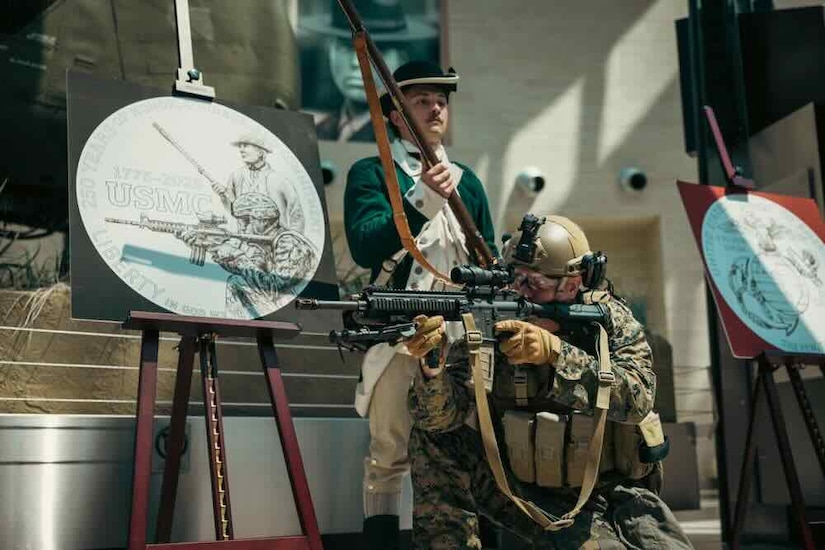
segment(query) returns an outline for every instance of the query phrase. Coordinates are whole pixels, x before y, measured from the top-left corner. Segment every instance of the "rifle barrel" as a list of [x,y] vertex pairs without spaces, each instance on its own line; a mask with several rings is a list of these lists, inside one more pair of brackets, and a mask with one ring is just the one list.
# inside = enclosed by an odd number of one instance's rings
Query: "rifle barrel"
[[141,226],[141,222],[132,220],[123,219],[108,217],[106,217],[104,222],[120,224],[126,225]]
[[355,301],[329,301],[313,299],[300,298],[295,301],[296,309],[305,310],[316,310],[323,309],[347,311],[348,310],[357,311],[359,308],[359,302]]

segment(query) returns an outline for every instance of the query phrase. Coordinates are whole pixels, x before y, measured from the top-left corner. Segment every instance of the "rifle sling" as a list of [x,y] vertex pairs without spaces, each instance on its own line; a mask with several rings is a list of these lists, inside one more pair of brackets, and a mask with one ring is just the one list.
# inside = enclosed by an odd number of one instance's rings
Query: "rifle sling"
[[480,431],[486,456],[495,480],[500,490],[517,505],[517,507],[546,531],[557,531],[572,525],[575,517],[588,500],[597,481],[610,397],[610,389],[614,376],[610,366],[607,334],[604,328],[600,325],[598,357],[599,363],[599,385],[596,398],[594,430],[588,449],[588,457],[578,500],[574,508],[560,518],[548,513],[532,502],[516,496],[510,489],[502,461],[493,426],[482,371],[484,362],[493,361],[493,344],[484,342],[471,313],[464,313],[462,317],[466,333],[465,337],[469,350],[474,392]]
[[372,123],[375,135],[393,214],[393,220],[402,245],[422,267],[434,275],[437,280],[448,285],[453,285],[449,277],[441,273],[431,265],[418,248],[410,229],[403,205],[403,198],[401,194],[387,133],[366,49],[366,42],[363,32],[357,32],[353,39],[365,88]]

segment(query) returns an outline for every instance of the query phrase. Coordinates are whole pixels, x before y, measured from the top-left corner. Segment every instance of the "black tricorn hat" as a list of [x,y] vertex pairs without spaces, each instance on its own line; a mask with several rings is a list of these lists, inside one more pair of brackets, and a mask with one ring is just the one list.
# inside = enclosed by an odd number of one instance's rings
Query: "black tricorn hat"
[[[437,65],[428,61],[411,61],[399,67],[393,74],[394,79],[401,90],[406,86],[419,85],[433,85],[442,88],[446,94],[456,91],[459,77],[451,66],[446,73]],[[383,114],[388,118],[390,112],[395,109],[389,94],[385,90],[380,97]]]

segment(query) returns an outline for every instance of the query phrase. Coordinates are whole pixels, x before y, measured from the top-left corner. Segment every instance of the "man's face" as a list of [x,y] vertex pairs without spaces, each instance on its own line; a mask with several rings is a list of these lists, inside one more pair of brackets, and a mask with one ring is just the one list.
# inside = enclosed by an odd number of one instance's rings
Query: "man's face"
[[526,267],[518,266],[515,271],[514,287],[517,292],[529,301],[540,304],[556,301],[561,279],[547,276],[535,270]]
[[240,155],[243,162],[247,164],[255,164],[264,158],[265,151],[257,146],[249,143],[240,143],[238,146]]
[[[404,93],[412,111],[412,115],[423,129],[425,140],[430,143],[441,143],[447,130],[449,115],[447,96],[440,87],[425,85],[414,85],[405,88]],[[400,115],[397,111],[392,111],[391,116],[392,121],[398,128],[403,138],[411,141],[409,132],[401,120]]]
[[[366,95],[356,53],[349,39],[338,38],[330,40],[328,48],[329,63],[333,81],[340,92],[347,100],[358,103],[366,103]],[[380,48],[384,60],[390,71],[394,70],[407,60],[403,50],[393,45],[387,45]]]
[[260,217],[254,216],[249,219],[250,220],[248,228],[251,233],[258,235],[265,235],[273,228],[277,222],[277,218],[267,217]]

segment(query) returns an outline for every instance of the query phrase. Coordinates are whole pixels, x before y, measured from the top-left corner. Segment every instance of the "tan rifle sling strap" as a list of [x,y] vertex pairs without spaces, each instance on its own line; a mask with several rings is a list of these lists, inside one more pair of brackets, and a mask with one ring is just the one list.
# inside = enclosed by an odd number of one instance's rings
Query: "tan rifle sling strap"
[[440,282],[454,286],[449,277],[442,274],[431,265],[418,248],[410,229],[403,205],[403,199],[401,194],[386,128],[371,68],[366,49],[366,41],[362,33],[355,33],[354,42],[366,93],[372,123],[374,130],[380,158],[393,214],[393,220],[403,246],[421,266],[434,275]]
[[610,389],[615,378],[610,366],[607,332],[600,324],[598,353],[599,369],[599,385],[596,396],[594,431],[589,444],[587,462],[578,501],[573,509],[559,518],[548,513],[533,503],[514,495],[509,487],[493,427],[484,381],[484,371],[492,372],[492,363],[494,359],[494,347],[492,343],[484,342],[482,335],[477,329],[472,314],[467,313],[462,315],[466,333],[465,338],[469,349],[471,370],[480,431],[487,459],[496,482],[500,490],[524,512],[546,531],[556,531],[571,526],[575,517],[590,497],[599,475],[599,468],[610,398]]

